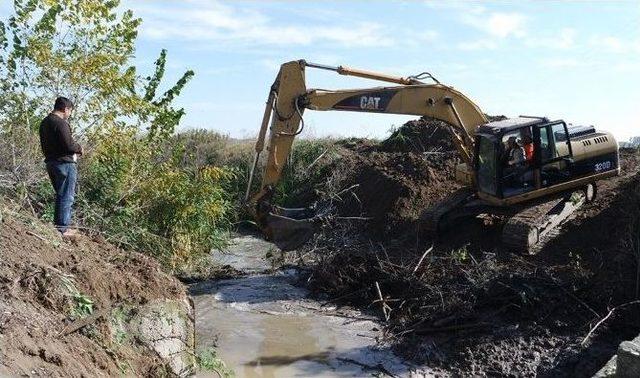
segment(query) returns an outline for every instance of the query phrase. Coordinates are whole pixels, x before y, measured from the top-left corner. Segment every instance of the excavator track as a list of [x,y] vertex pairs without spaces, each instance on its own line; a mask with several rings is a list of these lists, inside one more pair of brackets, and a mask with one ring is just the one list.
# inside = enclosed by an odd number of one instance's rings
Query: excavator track
[[447,217],[453,210],[457,209],[474,197],[474,191],[468,188],[462,188],[455,191],[424,212],[422,216],[422,225],[424,231],[431,234],[435,234],[447,228],[449,223]]
[[502,236],[502,242],[508,247],[519,252],[530,254],[535,254],[541,250],[544,245],[558,235],[560,226],[574,215],[576,210],[584,203],[584,193],[580,192],[575,192],[566,196],[538,204],[525,208],[518,212],[509,219],[503,227]]

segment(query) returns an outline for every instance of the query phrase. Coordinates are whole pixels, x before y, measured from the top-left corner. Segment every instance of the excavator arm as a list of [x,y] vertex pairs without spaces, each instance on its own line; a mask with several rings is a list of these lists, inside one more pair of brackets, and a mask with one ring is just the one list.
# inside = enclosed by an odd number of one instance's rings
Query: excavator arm
[[[301,133],[304,127],[303,114],[305,109],[325,111],[329,110],[426,116],[447,122],[454,145],[470,172],[473,158],[474,144],[473,138],[477,126],[489,122],[482,111],[468,98],[456,90],[440,83],[427,73],[405,78],[342,67],[333,67],[315,64],[300,60],[283,64],[269,94],[255,148],[255,154],[245,198],[249,210],[254,216],[267,237],[275,241],[306,239],[306,233],[299,232],[303,223],[298,223],[298,227],[291,227],[291,222],[300,217],[300,212],[275,207],[271,203],[276,184],[280,179],[295,137]],[[396,86],[346,90],[335,90],[307,89],[305,82],[305,67],[310,67],[335,71],[340,74],[400,84]],[[251,191],[253,178],[260,161],[260,155],[264,150],[269,128],[266,163],[260,190],[252,195]],[[422,83],[421,78],[434,79],[434,84]],[[275,230],[280,231],[289,230],[278,237]]]

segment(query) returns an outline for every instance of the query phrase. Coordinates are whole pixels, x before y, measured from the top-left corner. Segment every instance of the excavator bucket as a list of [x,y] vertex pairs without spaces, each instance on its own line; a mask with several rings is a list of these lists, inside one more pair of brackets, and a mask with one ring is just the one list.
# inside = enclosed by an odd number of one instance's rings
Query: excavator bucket
[[315,215],[312,209],[308,208],[285,208],[272,206],[272,210],[264,217],[264,230],[269,239],[279,248],[284,251],[294,250],[299,247],[311,238],[315,233],[319,219]]

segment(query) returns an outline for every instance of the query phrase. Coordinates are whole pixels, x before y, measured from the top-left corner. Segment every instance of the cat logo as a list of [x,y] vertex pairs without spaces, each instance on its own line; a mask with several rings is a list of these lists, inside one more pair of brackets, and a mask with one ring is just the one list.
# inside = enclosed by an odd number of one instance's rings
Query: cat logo
[[379,110],[380,97],[361,96],[360,101],[360,108],[363,109],[375,110]]
[[381,112],[385,112],[391,100],[397,92],[397,90],[388,89],[384,89],[373,92],[370,92],[364,95],[361,94],[350,96],[333,105],[332,109],[356,111]]

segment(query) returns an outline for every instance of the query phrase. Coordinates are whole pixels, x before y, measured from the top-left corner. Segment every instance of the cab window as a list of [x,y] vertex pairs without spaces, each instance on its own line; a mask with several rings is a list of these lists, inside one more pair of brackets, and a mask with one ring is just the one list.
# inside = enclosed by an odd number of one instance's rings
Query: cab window
[[554,144],[555,148],[554,153],[554,158],[560,158],[570,156],[569,146],[567,133],[564,124],[560,123],[552,126],[552,133],[554,140]]
[[547,127],[541,127],[540,130],[540,155],[543,162],[547,161],[553,158],[555,154],[554,153],[553,144],[549,136],[549,131]]
[[478,158],[478,171],[477,175],[479,187],[481,191],[495,196],[497,190],[496,183],[496,165],[497,157],[495,144],[492,140],[481,135],[479,139]]
[[540,170],[540,186],[545,187],[566,181],[570,176],[570,170],[567,168],[571,161],[565,158],[571,157],[570,140],[564,123],[556,123],[539,126],[540,141],[540,157],[541,161]]
[[505,198],[524,193],[534,189],[533,162],[534,164],[534,147],[531,127],[526,126],[504,133],[501,139],[503,152],[501,161],[502,169],[501,183],[502,185],[502,193]]

